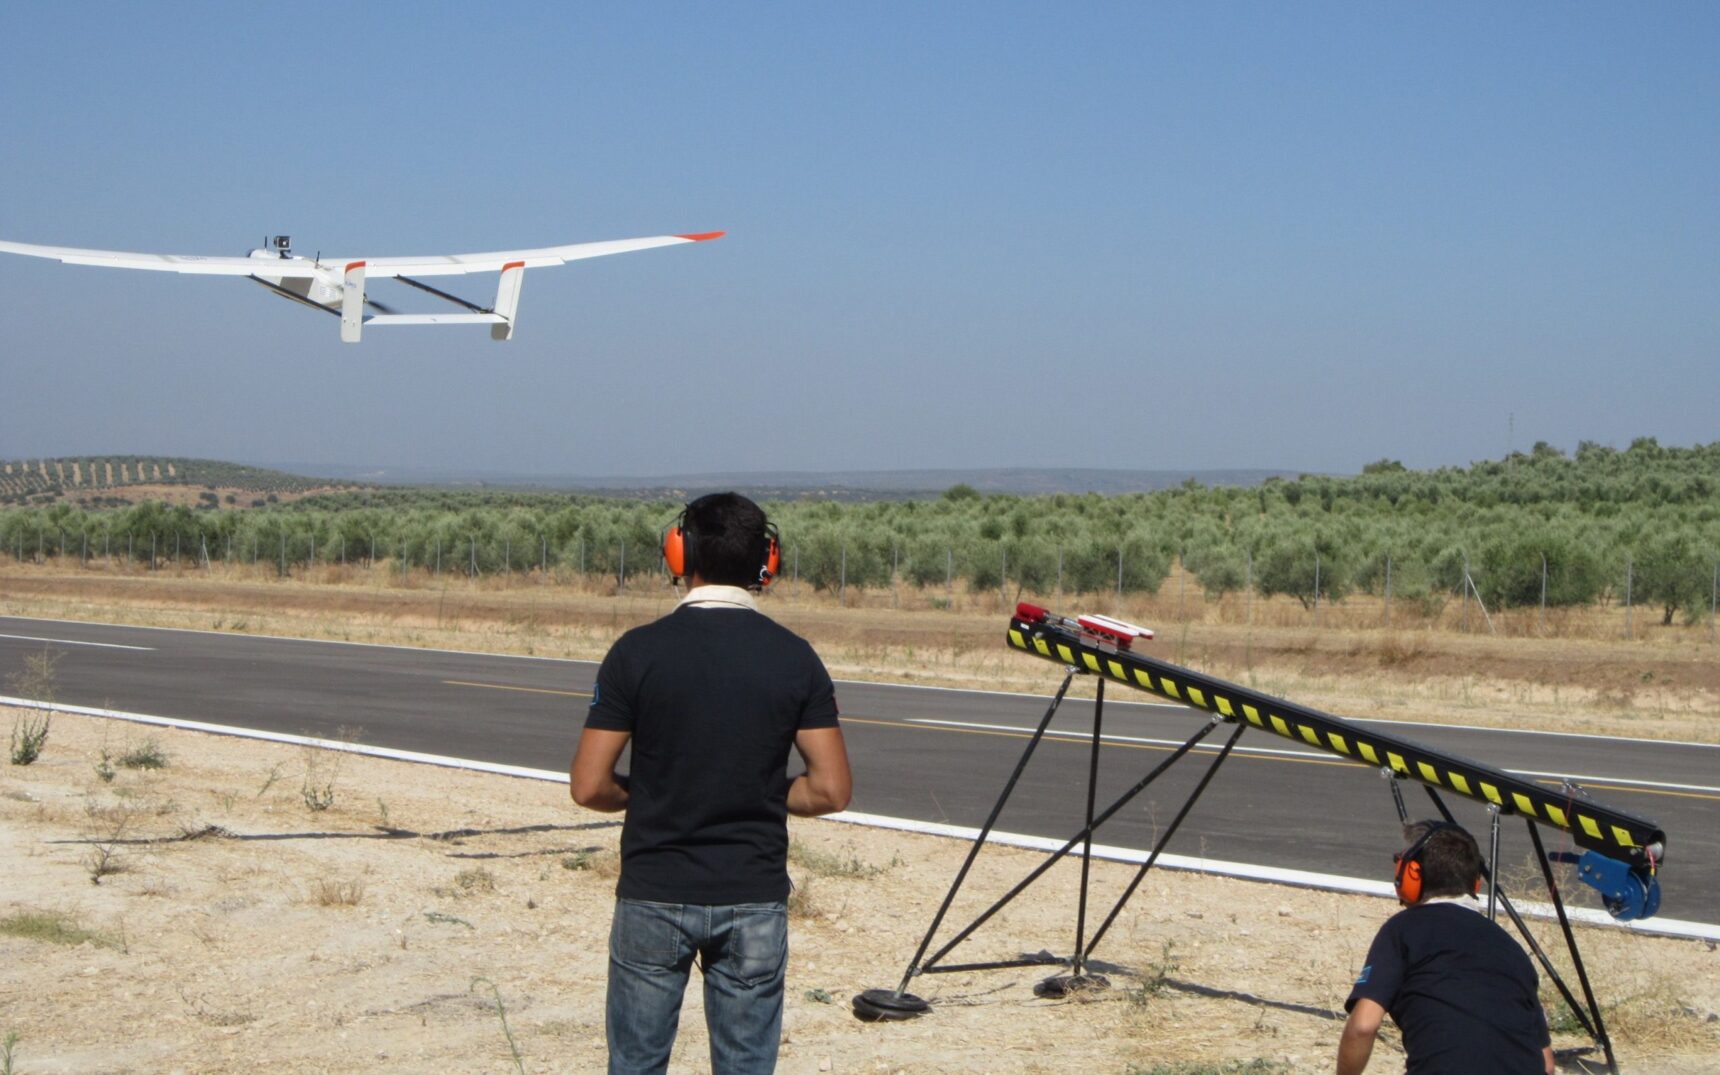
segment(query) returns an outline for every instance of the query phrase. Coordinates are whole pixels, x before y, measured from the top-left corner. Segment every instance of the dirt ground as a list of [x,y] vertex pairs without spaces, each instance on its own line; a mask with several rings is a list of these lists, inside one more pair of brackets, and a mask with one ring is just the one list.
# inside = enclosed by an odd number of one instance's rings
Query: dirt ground
[[[7,1040],[7,1073],[230,1072],[591,1072],[603,1069],[603,988],[618,822],[571,805],[564,785],[60,714],[36,763],[0,767],[0,1035]],[[1032,991],[1046,967],[917,977],[911,989],[935,1002],[932,1014],[910,1023],[866,1024],[849,1014],[854,992],[896,985],[956,871],[968,844],[820,820],[792,822],[794,910],[781,1072],[1329,1072],[1343,999],[1374,930],[1395,908],[1389,901],[1160,870],[1150,873],[1097,953],[1112,988],[1071,1000],[1039,1000]],[[1583,928],[1578,933],[1625,1071],[1720,1072],[1720,959],[1712,945]],[[955,963],[1070,950],[1078,867],[1060,865],[971,939]],[[986,848],[949,921],[964,924],[1041,860],[1032,852]],[[707,1071],[699,990],[690,989],[672,1071]],[[1134,868],[1096,862],[1097,915],[1127,885]],[[1384,1043],[1370,1070],[1397,1071],[1402,1053]],[[1552,927],[1537,925],[1544,944],[1559,949]],[[0,709],[5,728],[30,714]],[[1557,1046],[1585,1042],[1561,1030]]]

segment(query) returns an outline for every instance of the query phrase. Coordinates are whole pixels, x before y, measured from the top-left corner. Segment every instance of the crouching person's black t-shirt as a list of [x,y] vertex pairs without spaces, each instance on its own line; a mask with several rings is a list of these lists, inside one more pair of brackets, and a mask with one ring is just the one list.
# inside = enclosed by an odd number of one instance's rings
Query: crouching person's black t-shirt
[[798,731],[838,726],[838,715],[831,678],[809,644],[759,612],[733,607],[683,606],[661,619],[627,632],[610,650],[600,668],[585,727],[631,733],[629,796],[621,842],[622,868],[616,894],[626,899],[717,905],[779,901],[787,898],[787,756]]
[[1376,936],[1345,1006],[1348,1011],[1362,997],[1379,1003],[1402,1031],[1408,1075],[1544,1074],[1542,1050],[1551,1040],[1537,995],[1537,977],[1526,953],[1504,930],[1469,906],[1437,901],[1408,908],[1389,919]]

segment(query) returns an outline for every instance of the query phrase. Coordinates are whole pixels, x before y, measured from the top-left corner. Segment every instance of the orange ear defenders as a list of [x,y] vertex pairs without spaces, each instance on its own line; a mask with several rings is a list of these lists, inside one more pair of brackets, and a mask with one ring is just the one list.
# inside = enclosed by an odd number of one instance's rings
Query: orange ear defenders
[[[687,578],[698,568],[695,562],[696,536],[686,525],[686,509],[664,533],[661,548],[663,560],[670,574],[676,579]],[[780,570],[781,552],[779,533],[774,524],[767,523],[762,561],[755,586],[761,589],[769,585]]]
[[[1420,855],[1432,837],[1439,832],[1449,830],[1460,830],[1460,826],[1445,822],[1434,822],[1406,850],[1393,855],[1395,871],[1394,882],[1398,898],[1406,904],[1415,904],[1422,898],[1422,871]],[[1481,878],[1477,876],[1473,890],[1478,894],[1481,886]]]

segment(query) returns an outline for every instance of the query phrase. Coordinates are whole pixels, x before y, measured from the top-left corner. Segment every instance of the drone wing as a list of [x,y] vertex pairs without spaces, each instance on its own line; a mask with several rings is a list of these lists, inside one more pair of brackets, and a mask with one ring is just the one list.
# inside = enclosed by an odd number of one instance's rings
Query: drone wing
[[0,240],[0,252],[50,259],[70,264],[197,274],[251,276],[260,272],[260,261],[270,277],[314,278],[319,274],[316,266],[309,260],[274,258],[156,254],[38,245]]
[[372,277],[447,275],[483,272],[499,272],[510,267],[533,268],[560,265],[570,261],[719,238],[726,233],[716,232],[592,242],[541,248],[466,254],[408,257],[390,257],[365,259],[366,273]]

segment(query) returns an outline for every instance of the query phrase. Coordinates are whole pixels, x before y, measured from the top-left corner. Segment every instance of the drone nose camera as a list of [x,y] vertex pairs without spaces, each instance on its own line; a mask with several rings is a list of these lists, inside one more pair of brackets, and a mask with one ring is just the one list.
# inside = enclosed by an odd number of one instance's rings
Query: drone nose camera
[[284,255],[291,249],[291,241],[289,236],[283,235],[276,235],[271,238],[270,242],[273,247]]

